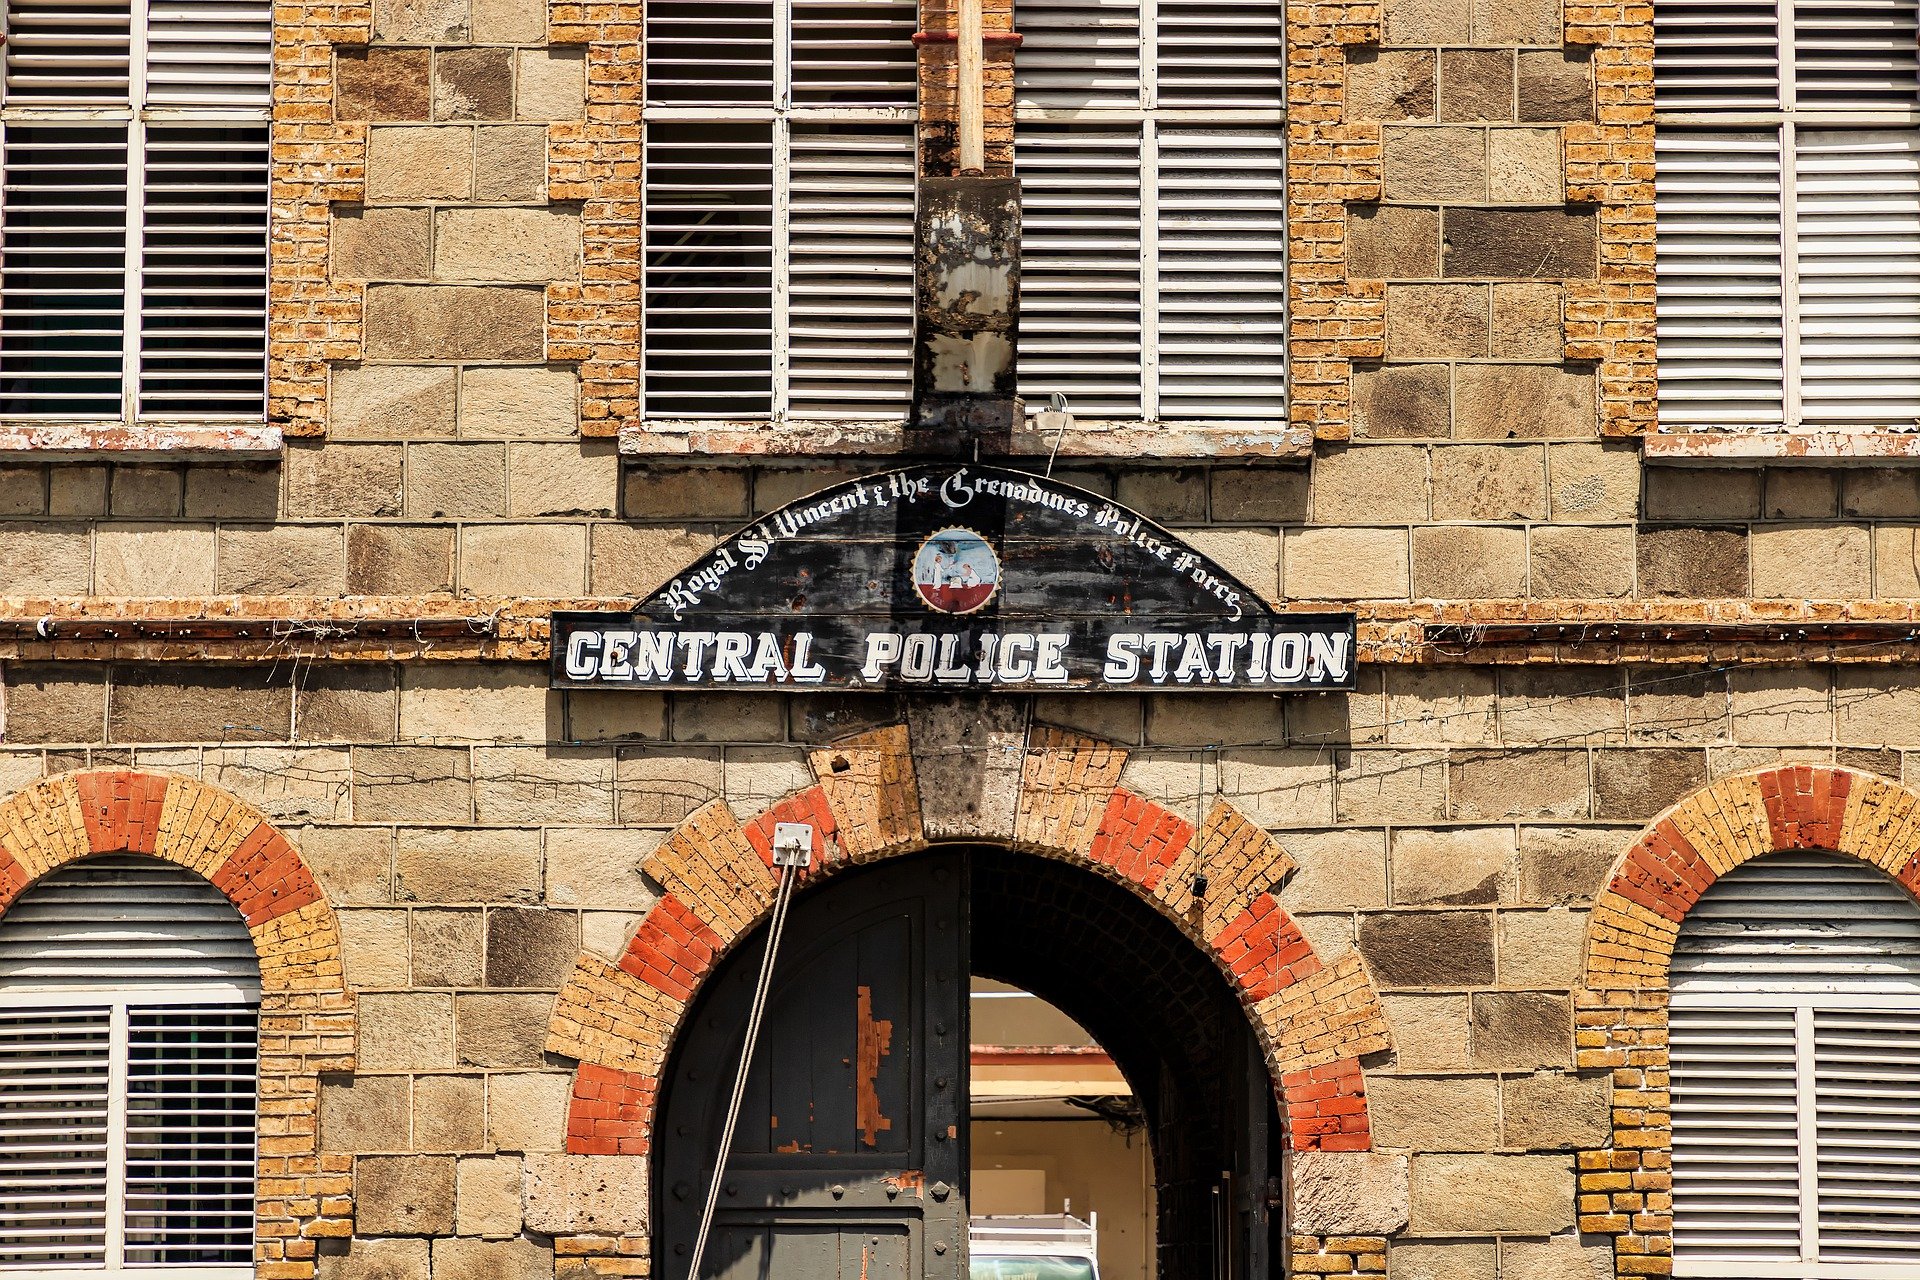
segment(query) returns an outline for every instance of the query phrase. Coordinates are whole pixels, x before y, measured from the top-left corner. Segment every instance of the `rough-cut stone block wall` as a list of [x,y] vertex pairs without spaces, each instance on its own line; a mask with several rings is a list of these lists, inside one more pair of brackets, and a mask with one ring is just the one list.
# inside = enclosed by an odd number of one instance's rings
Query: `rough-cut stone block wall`
[[301,853],[256,809],[223,790],[177,774],[120,768],[55,774],[0,801],[0,917],[35,880],[69,862],[95,854],[133,853],[156,857],[199,873],[226,895],[248,924],[257,951],[262,989],[259,1016],[255,1274],[265,1280],[306,1280],[315,1275],[320,1242],[351,1236],[356,1228],[352,1161],[320,1150],[319,1105],[321,1074],[349,1071],[355,1064],[355,1004],[346,986],[340,926]]
[[[1035,730],[1007,803],[1016,840],[1116,876],[1092,848],[1165,848],[1149,831],[1192,832],[1151,891],[1156,855],[1125,863],[1164,909],[1203,928],[1242,978],[1251,1012],[1299,1029],[1289,992],[1339,1021],[1344,977],[1365,962],[1393,1044],[1362,1071],[1369,1151],[1342,1150],[1355,1105],[1350,1054],[1316,1062],[1313,1033],[1295,1030],[1282,1081],[1295,1140],[1310,1139],[1293,1179],[1306,1254],[1338,1267],[1346,1236],[1390,1237],[1395,1264],[1515,1280],[1606,1263],[1608,1241],[1579,1235],[1575,1162],[1611,1148],[1611,1104],[1632,1105],[1610,1068],[1576,1057],[1575,1018],[1590,1019],[1581,954],[1618,862],[1670,805],[1720,779],[1793,761],[1851,770],[1839,818],[1817,787],[1750,788],[1750,829],[1853,847],[1856,833],[1908,831],[1879,796],[1920,767],[1910,745],[1920,706],[1910,668],[1824,665],[1751,669],[1398,667],[1366,673],[1358,693],[1291,698],[1064,696],[1037,699]],[[554,693],[538,665],[431,662],[346,668],[10,664],[5,671],[4,813],[65,812],[40,860],[93,848],[79,793],[35,784],[77,768],[139,769],[196,778],[264,814],[299,852],[338,922],[345,968],[366,1031],[355,1070],[327,1076],[318,1093],[322,1167],[356,1180],[355,1238],[351,1251],[318,1259],[327,1276],[355,1280],[394,1265],[546,1266],[538,1237],[556,1232],[597,1265],[642,1265],[646,1131],[660,1049],[583,1070],[543,1053],[558,993],[587,953],[598,958],[608,1011],[649,995],[598,1043],[635,1043],[676,1016],[724,946],[725,899],[662,898],[643,873],[675,828],[754,875],[764,875],[764,816],[814,822],[830,867],[915,847],[928,837],[900,702],[882,697]],[[280,864],[256,826],[213,807],[160,812],[108,786],[93,825],[133,844],[189,838],[205,868]],[[1231,900],[1278,877],[1277,912],[1228,913]],[[1318,1230],[1334,1188],[1347,1226]],[[639,1207],[600,1205],[606,1179]],[[1210,890],[1197,905],[1189,894],[1203,856]],[[274,918],[296,933],[317,902]],[[1679,810],[1666,825],[1702,849]]]

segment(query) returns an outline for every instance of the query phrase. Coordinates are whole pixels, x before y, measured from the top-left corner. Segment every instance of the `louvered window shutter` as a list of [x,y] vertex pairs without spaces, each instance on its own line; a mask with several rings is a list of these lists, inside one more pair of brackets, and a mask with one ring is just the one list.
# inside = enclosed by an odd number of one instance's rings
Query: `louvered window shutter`
[[1898,1278],[1920,1274],[1920,1056],[1920,909],[1897,883],[1870,865],[1826,853],[1771,854],[1728,873],[1707,892],[1684,922],[1673,957],[1671,1027],[1675,1275],[1686,1277]]
[[1015,107],[1067,111],[1088,107],[1137,109],[1142,103],[1140,8],[1138,0],[1019,0],[1014,20],[1023,40],[1015,58]]
[[911,125],[793,126],[788,207],[789,412],[796,418],[899,417],[906,413],[912,384],[911,355],[914,285],[915,154]]
[[1920,364],[1920,160],[1911,129],[1920,98],[1920,36],[1914,0],[1815,0],[1778,6],[1745,0],[1658,0],[1655,6],[1657,141],[1659,388],[1662,423],[1688,429],[1907,428],[1920,421],[1920,394],[1912,386]]
[[1142,419],[1180,423],[1277,422],[1286,418],[1286,241],[1283,128],[1284,7],[1275,0],[1161,0],[1150,8],[1134,0],[1022,0],[1016,15],[1023,41],[1015,61],[1016,163],[1025,202],[1021,293],[1020,387],[1029,407],[1043,407],[1059,392],[1082,419]]
[[124,1272],[192,1266],[197,1277],[248,1277],[252,1261],[259,978],[251,937],[238,913],[214,887],[188,871],[153,859],[108,856],[73,864],[33,886],[0,921],[0,1189],[8,1204],[0,1223],[0,1270],[90,1268]]
[[1251,129],[1165,127],[1157,131],[1158,292],[1155,305],[1159,330],[1158,417],[1169,420],[1282,420],[1285,416],[1285,173],[1282,140],[1276,133]]
[[1050,392],[1065,393],[1077,414],[1097,418],[1143,417],[1142,158],[1141,127],[1084,128],[1067,125],[1037,125],[1020,131],[1016,161],[1022,188],[1020,383],[1029,400],[1044,405]]
[[256,418],[264,412],[268,145],[271,69],[271,5],[264,0],[164,0],[127,4],[6,0],[9,31],[0,149],[7,179],[0,200],[0,416],[163,420]]
[[642,413],[653,419],[900,419],[910,399],[913,289],[915,6],[912,0],[655,0],[645,18],[649,116],[645,131]]
[[1777,134],[1662,130],[1655,141],[1658,171],[1657,226],[1660,414],[1666,424],[1709,427],[1780,425],[1784,420],[1782,190],[1782,167]]

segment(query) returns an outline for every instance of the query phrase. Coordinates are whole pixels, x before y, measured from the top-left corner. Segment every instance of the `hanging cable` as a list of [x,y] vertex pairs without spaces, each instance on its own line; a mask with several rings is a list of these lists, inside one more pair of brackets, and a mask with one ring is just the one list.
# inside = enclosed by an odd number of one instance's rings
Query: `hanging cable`
[[688,1280],[697,1280],[721,1190],[727,1156],[731,1148],[765,1007],[769,996],[771,977],[795,883],[799,878],[800,866],[782,865],[766,944],[745,1033],[745,1039],[718,1149],[714,1158],[712,1179],[702,1213],[688,1272]]

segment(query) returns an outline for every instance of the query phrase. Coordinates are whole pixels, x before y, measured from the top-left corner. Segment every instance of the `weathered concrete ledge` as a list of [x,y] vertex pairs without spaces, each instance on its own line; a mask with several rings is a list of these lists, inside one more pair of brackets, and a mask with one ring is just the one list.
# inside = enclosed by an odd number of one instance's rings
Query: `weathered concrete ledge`
[[0,424],[0,459],[43,462],[65,460],[161,461],[172,462],[203,457],[255,462],[276,460],[281,454],[284,442],[281,427],[257,423],[190,423],[144,424],[15,421]]
[[1006,432],[972,435],[910,429],[900,421],[718,422],[663,420],[628,424],[619,431],[619,453],[632,459],[697,457],[707,463],[748,463],[774,457],[782,460],[899,457],[1015,458],[1038,457],[1137,459],[1156,461],[1249,460],[1307,463],[1313,452],[1312,432],[1281,423],[1234,426],[1185,426],[1147,422],[1106,423],[1071,420],[1063,426],[1052,413],[1022,417]]
[[1920,461],[1920,433],[1877,430],[1805,430],[1755,432],[1695,432],[1649,433],[1642,437],[1643,457],[1650,463],[1697,466],[1742,466],[1788,461],[1796,465],[1881,466],[1900,461]]

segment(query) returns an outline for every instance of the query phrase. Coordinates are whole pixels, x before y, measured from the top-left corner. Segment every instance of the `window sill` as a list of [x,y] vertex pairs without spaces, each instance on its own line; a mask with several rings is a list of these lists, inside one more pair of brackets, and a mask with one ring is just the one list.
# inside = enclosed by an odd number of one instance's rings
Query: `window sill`
[[271,462],[279,459],[283,448],[282,428],[257,422],[99,423],[16,420],[0,422],[0,459],[11,461],[175,461],[185,459],[221,459],[240,462]]
[[1695,466],[1757,466],[1780,462],[1800,466],[1877,466],[1920,461],[1920,433],[1888,430],[1811,429],[1758,432],[1688,431],[1642,435],[1643,458],[1650,463]]
[[1232,425],[1159,423],[1148,421],[1086,421],[1046,412],[1023,418],[1008,433],[968,433],[909,429],[901,420],[761,421],[644,420],[621,427],[618,452],[628,460],[700,458],[704,462],[747,464],[761,460],[910,457],[1128,459],[1183,461],[1307,462],[1313,451],[1312,432],[1281,423]]

